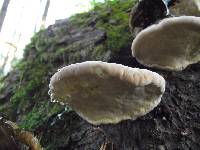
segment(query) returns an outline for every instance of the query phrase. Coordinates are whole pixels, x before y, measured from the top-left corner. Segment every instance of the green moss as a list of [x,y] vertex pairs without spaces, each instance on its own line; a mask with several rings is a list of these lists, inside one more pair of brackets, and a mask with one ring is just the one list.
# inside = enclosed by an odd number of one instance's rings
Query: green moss
[[40,35],[40,36],[36,42],[35,45],[36,50],[40,52],[45,51],[51,46],[54,44],[56,39],[54,38],[46,38],[42,36],[44,35]]
[[[31,49],[34,48],[35,50],[36,43],[39,41],[37,40],[41,38],[40,37],[44,32],[46,30],[40,30],[40,31],[36,33],[32,36],[31,41],[29,44],[27,44],[24,50],[24,54],[25,53]],[[45,44],[46,43],[41,40],[41,43]]]
[[[36,90],[42,86],[42,85],[47,83],[46,79],[45,81],[44,79],[47,74],[47,71],[48,67],[40,64],[36,64],[34,65],[28,62],[23,61],[17,65],[17,68],[20,72],[20,82],[16,85],[15,90],[15,94],[11,97],[11,101],[14,103],[25,100],[29,97],[33,95],[32,92],[36,91]],[[27,72],[25,71],[26,69],[30,71]],[[33,66],[35,67],[32,67]]]
[[5,77],[0,77],[0,94],[4,88],[4,81]]
[[[102,57],[102,56],[107,54],[107,53],[111,52],[113,57],[118,54],[119,51],[131,44],[132,40],[131,41],[132,37],[131,34],[129,30],[129,15],[132,7],[136,2],[136,0],[115,0],[109,1],[109,0],[104,3],[95,3],[94,7],[91,11],[86,13],[78,14],[70,18],[71,21],[73,25],[81,26],[82,27],[86,27],[90,25],[91,25],[92,20],[95,24],[96,28],[101,29],[105,31],[107,39],[102,43],[99,45],[95,46],[93,50],[92,49],[92,54],[93,58],[97,58],[94,60],[107,60]],[[76,53],[72,55],[74,56],[70,56],[69,60],[70,60],[76,56],[81,59],[80,55]],[[66,47],[62,52],[63,53],[67,51]],[[72,50],[74,45],[71,45],[70,50]],[[78,45],[73,49],[77,49]]]
[[86,26],[87,21],[88,22],[90,15],[88,12],[83,13],[77,14],[69,18],[70,22],[72,25],[81,26],[81,27]]
[[41,122],[46,119],[51,115],[61,109],[61,106],[49,104],[50,103],[49,99],[50,99],[47,93],[48,83],[48,65],[41,64],[37,59],[35,63],[36,66],[33,67],[29,66],[31,64],[23,62],[19,65],[18,63],[18,70],[23,69],[20,67],[24,67],[26,68],[28,67],[29,72],[25,72],[21,70],[21,82],[16,85],[15,90],[15,94],[11,97],[11,101],[12,107],[17,107],[19,113],[23,114],[22,119],[23,121],[21,125],[25,128],[29,130],[34,129]]
[[35,108],[30,111],[32,112],[29,112],[23,120],[23,122],[25,123],[21,124],[21,127],[26,129],[29,130],[30,130],[38,126],[40,122],[42,122],[44,117],[44,113],[43,115],[37,108],[36,110]]
[[3,112],[8,111],[9,107],[8,105],[0,105],[0,112]]
[[[136,3],[136,0],[122,0],[124,1],[119,0],[115,0],[113,1],[107,1],[104,3],[97,3],[94,5],[94,9],[87,13],[78,14],[72,17],[71,21],[73,24],[85,27],[89,25],[91,21],[95,19],[95,26],[100,29],[104,30],[106,32],[107,38],[106,43],[103,44],[103,48],[100,49],[104,51],[108,51],[117,52],[124,48],[125,47],[130,44],[132,38],[129,29],[129,14],[133,5]],[[97,47],[98,51],[100,50]]]
[[50,101],[42,101],[44,102],[39,102],[31,111],[26,114],[26,117],[25,115],[23,119],[22,117],[23,123],[22,121],[21,127],[26,129],[27,130],[32,130],[40,125],[40,124],[54,113],[60,111],[61,111],[61,107],[57,104],[51,104]]
[[[108,1],[106,5],[105,5],[103,9],[107,9],[106,10],[102,12],[105,12],[100,14],[100,19],[98,20],[96,25],[97,27],[105,30],[107,34],[106,47],[106,49],[108,49],[112,51],[119,51],[119,50],[127,45],[131,38],[131,35],[129,31],[129,25],[128,27],[129,21],[129,13],[132,6],[135,1],[133,0],[127,0],[121,1],[117,0],[115,1]],[[103,8],[100,7],[95,8],[96,11],[100,11],[98,10]]]
[[103,59],[108,59],[106,56],[106,54],[110,54],[110,51],[106,51],[105,47],[106,46],[102,44],[97,46],[92,50],[92,56],[90,56],[96,60],[103,61],[105,60]]

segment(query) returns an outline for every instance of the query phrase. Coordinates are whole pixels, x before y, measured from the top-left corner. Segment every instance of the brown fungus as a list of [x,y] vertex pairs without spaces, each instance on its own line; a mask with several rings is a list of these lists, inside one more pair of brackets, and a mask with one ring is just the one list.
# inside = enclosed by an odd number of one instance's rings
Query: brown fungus
[[70,106],[83,118],[89,122],[96,125],[100,124],[113,123],[117,123],[123,120],[130,119],[134,120],[139,117],[146,114],[159,104],[161,97],[164,92],[165,88],[165,81],[163,77],[156,73],[145,69],[132,68],[118,64],[113,63],[109,63],[97,61],[90,61],[86,62],[74,64],[64,67],[54,74],[50,81],[49,88],[50,88],[49,93],[51,97],[52,101],[60,102],[66,104]]
[[[19,150],[21,146],[22,147],[25,147],[22,145],[24,145],[28,146],[30,150],[43,150],[43,149],[40,144],[37,138],[30,132],[26,131],[22,129],[15,123],[11,121],[6,119],[6,118],[0,116],[0,150]],[[19,144],[20,143],[22,144]]]
[[142,64],[151,67],[156,67],[161,69],[170,70],[182,70],[191,64],[196,63],[200,60],[200,17],[188,16],[183,16],[179,17],[168,18],[163,20],[159,23],[151,26],[145,29],[138,34],[134,40],[132,44],[132,53],[135,58]]
[[30,147],[30,150],[43,150],[43,149],[40,144],[39,141],[31,132],[20,129],[20,127],[15,123],[11,121],[7,120],[5,123],[9,125],[14,131],[15,135],[14,133],[15,140],[16,139],[23,144],[28,145],[26,146]]

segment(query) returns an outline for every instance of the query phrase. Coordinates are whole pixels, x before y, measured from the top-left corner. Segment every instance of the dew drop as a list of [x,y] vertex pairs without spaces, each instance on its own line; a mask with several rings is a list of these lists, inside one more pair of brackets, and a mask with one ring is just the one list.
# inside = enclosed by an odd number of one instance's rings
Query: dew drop
[[52,102],[55,103],[56,101],[54,98]]
[[62,113],[61,113],[57,115],[59,119],[61,119]]
[[62,102],[60,102],[60,105],[64,105],[64,103]]
[[50,97],[52,93],[50,89],[48,92],[48,95],[50,95]]

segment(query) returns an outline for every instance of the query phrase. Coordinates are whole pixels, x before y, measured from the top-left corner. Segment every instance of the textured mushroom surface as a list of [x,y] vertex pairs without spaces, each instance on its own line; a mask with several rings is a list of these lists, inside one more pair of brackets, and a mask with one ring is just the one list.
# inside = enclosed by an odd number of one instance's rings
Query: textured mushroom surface
[[162,20],[159,24],[153,25],[140,32],[134,40],[132,44],[132,54],[141,64],[152,67],[155,67],[168,70],[182,70],[188,66],[189,64],[196,63],[200,60],[200,17],[188,16],[177,17],[169,18]]
[[163,77],[158,74],[145,69],[132,68],[118,64],[102,62],[98,61],[90,61],[86,62],[74,64],[64,67],[54,74],[51,80],[49,85],[50,89],[49,93],[53,101],[55,100],[69,105],[82,117],[89,122],[93,124],[117,123],[122,120],[131,119],[135,119],[140,116],[144,115],[150,111],[160,103],[161,97],[164,92],[165,88],[165,81]]
[[178,16],[184,15],[191,16],[200,16],[200,0],[180,0],[171,7],[170,6],[170,11],[173,15]]

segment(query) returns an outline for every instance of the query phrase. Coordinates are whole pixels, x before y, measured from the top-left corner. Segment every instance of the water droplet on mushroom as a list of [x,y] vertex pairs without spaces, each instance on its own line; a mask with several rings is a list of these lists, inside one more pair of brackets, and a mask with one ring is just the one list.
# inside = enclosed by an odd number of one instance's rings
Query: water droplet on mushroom
[[62,113],[61,113],[57,115],[59,119],[61,119]]
[[50,94],[52,93],[50,89],[48,92],[48,95],[52,95]]
[[60,102],[60,105],[64,105],[64,103],[62,102]]

